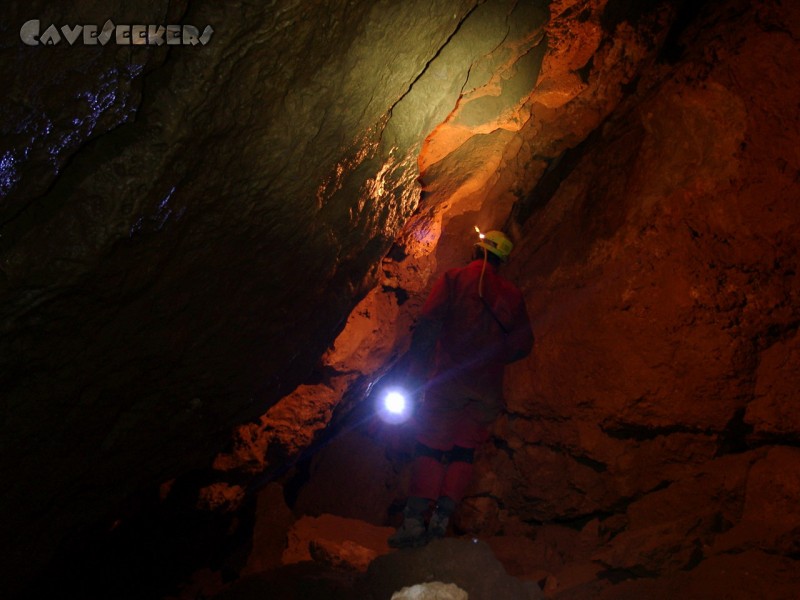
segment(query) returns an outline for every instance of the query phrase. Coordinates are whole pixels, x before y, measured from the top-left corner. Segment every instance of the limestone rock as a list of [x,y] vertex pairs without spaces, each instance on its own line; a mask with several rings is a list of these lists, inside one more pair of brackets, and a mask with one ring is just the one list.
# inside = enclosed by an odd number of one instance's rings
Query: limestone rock
[[468,600],[468,596],[466,592],[453,584],[444,584],[440,582],[430,582],[403,588],[392,595],[391,600]]
[[[500,498],[539,521],[560,514],[586,514],[606,509],[681,478],[721,453],[742,449],[747,431],[739,424],[742,414],[765,435],[779,420],[771,399],[791,396],[792,375],[785,371],[782,352],[792,352],[791,334],[765,352],[759,368],[759,344],[769,344],[796,320],[797,281],[786,274],[794,272],[796,232],[773,216],[793,214],[781,190],[790,183],[778,165],[791,149],[767,142],[787,139],[777,128],[796,132],[796,123],[778,124],[753,103],[750,88],[768,85],[756,75],[767,48],[773,48],[786,69],[797,60],[797,52],[784,56],[785,39],[749,29],[754,21],[733,25],[731,32],[713,42],[719,46],[718,60],[697,52],[670,77],[643,82],[639,103],[608,121],[599,135],[605,140],[601,154],[584,156],[565,178],[551,199],[523,225],[531,239],[518,244],[513,271],[526,289],[538,339],[532,357],[508,370],[506,392],[511,418],[499,424],[521,485],[502,489]],[[777,77],[777,88],[765,94],[770,112],[789,115],[789,83]],[[774,181],[772,193],[762,188],[762,175]],[[758,381],[755,402],[751,403],[753,381]],[[791,416],[780,426],[791,432]],[[734,55],[721,47],[736,47]]]
[[0,119],[3,134],[0,140],[0,194],[4,224],[8,216],[34,207],[35,199],[43,194],[87,142],[133,120],[142,100],[142,84],[146,74],[161,65],[166,57],[166,47],[145,52],[130,52],[130,48],[110,44],[89,46],[83,42],[83,30],[71,46],[62,32],[57,44],[52,46],[27,46],[20,42],[21,25],[29,20],[38,20],[40,35],[53,25],[59,30],[64,26],[96,26],[100,32],[110,18],[113,24],[156,23],[176,22],[185,14],[185,6],[160,0],[145,0],[134,7],[118,3],[113,9],[93,3],[56,7],[46,1],[33,0],[25,3],[24,15],[16,5],[10,8],[0,47],[0,80],[4,85],[4,98]]
[[[464,530],[520,534],[534,559],[502,556],[514,569],[562,598],[691,597],[728,596],[797,597],[797,397],[798,251],[800,3],[765,0],[692,3],[559,0],[539,5],[508,0],[327,2],[157,1],[103,4],[118,19],[212,23],[218,31],[209,46],[141,52],[137,49],[22,48],[16,27],[28,10],[52,21],[97,20],[97,3],[11,2],[1,34],[0,181],[0,409],[1,535],[10,551],[0,586],[31,576],[68,532],[103,530],[104,518],[129,497],[210,462],[238,427],[233,449],[216,460],[232,479],[286,466],[328,428],[339,427],[405,348],[418,308],[433,277],[469,256],[472,226],[509,229],[517,248],[506,273],[524,288],[538,340],[532,356],[507,370],[507,414],[497,425],[462,513]],[[484,593],[493,598],[506,582],[478,544],[449,539],[420,550],[383,555],[387,530],[352,539],[341,532],[360,529],[350,521],[317,530],[304,520],[294,528],[279,590],[294,595],[298,579],[346,572],[346,583],[372,559],[371,575],[390,562],[380,600],[405,585],[431,580],[431,568],[449,564],[465,582],[485,567],[501,577]],[[273,568],[291,517],[274,487],[263,504],[254,570]],[[357,510],[376,523],[397,485],[382,475],[386,457],[364,452],[357,482],[381,481]],[[310,512],[335,479],[326,473],[300,494],[299,509]],[[317,460],[318,469],[339,469],[356,442]],[[227,499],[232,486],[207,488],[209,505]],[[506,597],[532,592],[517,581]],[[412,581],[398,581],[406,567],[417,574]]]
[[533,582],[523,582],[508,575],[492,553],[488,545],[478,540],[446,538],[432,542],[423,548],[398,551],[379,557],[370,565],[367,575],[367,586],[372,598],[388,598],[397,590],[423,582],[434,581],[453,583],[466,592],[470,600],[487,600],[501,598],[512,600],[532,600],[543,597],[539,588]]
[[388,527],[379,527],[357,520],[327,514],[319,517],[303,517],[296,522],[288,533],[288,545],[283,554],[282,563],[286,565],[312,560],[334,567],[364,571],[375,557],[390,552],[386,541],[395,529]]
[[800,480],[797,467],[800,455],[797,448],[776,446],[770,449],[761,459],[754,463],[748,474],[741,516],[728,531],[719,537],[716,549],[720,551],[747,548],[754,548],[783,555],[794,556],[800,549],[798,537],[800,530],[800,512],[797,500],[800,496]]
[[787,340],[777,342],[762,353],[756,375],[755,399],[748,406],[744,421],[753,426],[755,437],[784,437],[795,438],[800,432],[800,418],[793,406],[800,389],[800,376],[796,367],[800,362],[800,338],[796,334]]
[[350,569],[358,571],[365,571],[369,565],[378,555],[376,551],[365,547],[348,540],[341,542],[332,542],[328,540],[321,539],[309,541],[309,550],[311,557],[314,561],[328,565],[336,569]]
[[772,600],[791,600],[796,597],[800,586],[796,562],[788,558],[773,556],[754,550],[741,553],[716,556],[704,561],[691,571],[681,571],[662,579],[642,579],[628,581],[599,590],[586,589],[587,594],[578,594],[574,591],[564,596],[554,597],[565,600],[569,598],[611,600],[637,600],[643,598],[658,600],[672,600],[676,598],[729,598],[733,600],[749,600],[754,597]]
[[271,483],[262,490],[258,496],[251,551],[241,575],[247,575],[272,570],[282,565],[282,557],[288,542],[288,533],[294,521],[293,514],[286,505],[283,495],[283,488],[275,483]]
[[[11,484],[3,498],[4,536],[22,553],[46,561],[59,532],[83,528],[126,495],[207,463],[223,447],[231,427],[256,417],[308,378],[316,362],[334,338],[344,316],[374,282],[374,267],[418,203],[416,155],[425,135],[451,110],[470,64],[432,65],[474,3],[468,0],[404,3],[329,2],[324,8],[288,0],[265,6],[244,2],[145,2],[133,8],[122,1],[103,5],[103,15],[130,21],[189,21],[216,27],[211,44],[149,53],[145,48],[23,48],[15,25],[3,28],[3,85],[11,80],[8,109],[0,114],[4,132],[22,126],[20,135],[2,136],[2,196],[12,191],[20,197],[2,205],[0,352],[8,414],[2,425],[3,473]],[[97,11],[45,10],[44,1],[31,5],[13,4],[7,23],[23,23],[26,13],[69,24],[98,18]],[[39,535],[16,527],[45,512],[51,515]],[[437,69],[450,69],[447,86],[423,86]],[[79,500],[68,489],[93,488],[92,498]],[[17,470],[39,473],[33,480],[12,477]],[[328,407],[312,416],[323,428]],[[21,557],[18,572],[31,562]]]
[[328,424],[332,413],[346,386],[349,378],[337,378],[332,381],[320,384],[298,386],[295,390],[283,398],[262,415],[257,423],[248,423],[237,428],[234,433],[233,452],[219,455],[215,460],[214,467],[220,471],[239,470],[246,472],[257,473],[266,470],[270,465],[270,456],[277,456],[281,459],[297,455],[299,451],[309,446],[316,434]]

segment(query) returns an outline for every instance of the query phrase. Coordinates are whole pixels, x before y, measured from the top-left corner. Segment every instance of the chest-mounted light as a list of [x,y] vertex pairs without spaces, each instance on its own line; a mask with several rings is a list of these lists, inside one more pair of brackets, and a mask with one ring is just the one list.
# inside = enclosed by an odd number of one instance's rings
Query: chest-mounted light
[[401,388],[394,387],[380,394],[378,400],[377,412],[380,418],[384,421],[391,424],[400,424],[406,421],[411,417],[412,411],[412,404],[406,391]]

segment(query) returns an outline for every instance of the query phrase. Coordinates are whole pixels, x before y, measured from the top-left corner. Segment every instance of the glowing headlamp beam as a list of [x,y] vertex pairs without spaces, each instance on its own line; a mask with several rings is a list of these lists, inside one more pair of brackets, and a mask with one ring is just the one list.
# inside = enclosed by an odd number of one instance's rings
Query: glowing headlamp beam
[[478,226],[476,226],[478,225],[474,226],[475,231],[477,232],[480,239],[485,239],[485,234],[481,232]]

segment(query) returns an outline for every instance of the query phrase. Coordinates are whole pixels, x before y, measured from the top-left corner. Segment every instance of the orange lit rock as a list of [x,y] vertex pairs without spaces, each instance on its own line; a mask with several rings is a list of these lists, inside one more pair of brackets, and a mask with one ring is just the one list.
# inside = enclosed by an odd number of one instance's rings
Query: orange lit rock
[[716,551],[723,552],[736,548],[752,548],[793,557],[800,549],[800,542],[796,534],[800,531],[800,508],[796,500],[800,495],[800,478],[797,466],[800,461],[800,451],[795,448],[775,446],[753,464],[748,474],[740,518],[736,520],[731,529],[719,537]]
[[323,515],[319,517],[303,517],[296,522],[288,534],[288,545],[283,555],[282,562],[287,565],[310,560],[315,560],[333,566],[364,570],[375,557],[390,552],[386,541],[393,532],[394,528],[373,526],[358,520],[344,518],[332,515]]
[[341,397],[347,378],[337,378],[332,384],[302,385],[275,405],[256,423],[245,424],[237,428],[234,433],[234,449],[232,453],[219,455],[214,462],[214,468],[221,471],[240,469],[244,471],[257,472],[265,470],[270,464],[269,459],[271,450],[280,459],[295,455],[312,442],[316,433],[328,424],[333,410]]
[[245,491],[241,486],[225,484],[226,483],[215,483],[200,490],[198,502],[198,509],[205,510],[234,511],[238,509],[244,497]]
[[[28,578],[70,533],[92,529],[129,496],[207,464],[236,426],[232,448],[213,463],[230,480],[256,475],[303,479],[294,461],[310,447],[309,482],[290,494],[301,519],[288,534],[293,518],[277,484],[260,493],[253,555],[244,572],[254,575],[299,560],[349,572],[381,560],[389,529],[315,513],[336,512],[375,524],[396,519],[409,455],[373,429],[315,448],[314,443],[349,426],[372,386],[405,351],[421,303],[435,276],[469,258],[475,226],[508,229],[517,247],[506,273],[524,288],[538,340],[532,356],[507,370],[507,409],[476,462],[476,477],[453,523],[454,534],[525,536],[518,553],[498,541],[497,555],[558,600],[735,596],[796,597],[798,466],[798,262],[800,3],[766,0],[693,3],[552,0],[549,21],[534,4],[508,0],[353,3],[279,3],[281,11],[233,1],[192,3],[191,16],[226,24],[211,45],[153,58],[47,54],[21,55],[13,44],[1,47],[0,80],[11,79],[0,150],[3,234],[0,238],[4,481],[2,533],[12,551],[5,573]],[[213,483],[199,491],[205,508],[239,510],[245,483]],[[149,2],[144,11],[179,19],[186,3]],[[438,546],[469,557],[466,539]],[[89,128],[87,110],[108,110]],[[62,561],[82,540],[60,545]],[[141,102],[137,73],[147,69]],[[163,487],[162,504],[175,495]]]
[[[508,370],[506,390],[509,412],[494,429],[502,445],[480,453],[476,478],[461,515],[465,529],[494,533],[517,517],[532,523],[596,517],[577,546],[557,536],[550,547],[563,558],[547,563],[551,592],[599,594],[603,589],[636,589],[636,585],[602,583],[595,579],[604,568],[611,578],[661,575],[672,585],[696,589],[698,578],[681,576],[683,569],[706,573],[726,563],[718,552],[755,547],[791,554],[794,515],[783,499],[796,498],[792,450],[747,451],[747,440],[793,440],[797,431],[789,408],[796,396],[793,363],[797,310],[795,206],[799,167],[795,80],[785,75],[795,71],[797,53],[786,46],[790,37],[768,33],[750,12],[744,21],[728,20],[726,33],[716,37],[697,26],[686,34],[701,41],[669,75],[665,64],[654,64],[637,85],[640,90],[611,116],[586,152],[565,169],[558,187],[519,224],[516,255],[508,271],[526,290],[538,340],[532,357]],[[467,254],[470,222],[487,209],[491,186],[538,176],[545,169],[530,156],[558,157],[572,140],[580,140],[612,112],[643,64],[651,64],[652,35],[667,16],[659,12],[637,23],[620,19],[612,32],[599,27],[605,3],[586,5],[584,26],[564,27],[545,57],[540,84],[532,96],[532,116],[516,136],[515,153],[501,154],[496,177],[483,177],[477,156],[494,161],[490,143],[467,138],[467,129],[441,126],[427,141],[426,188],[438,205],[427,214],[441,225],[435,268],[443,269]],[[759,18],[796,24],[796,8],[773,14],[759,6]],[[753,557],[768,573],[781,571],[780,558],[772,565],[761,555]],[[459,177],[458,163],[470,165],[478,178]],[[769,63],[769,76],[757,75]]]
[[379,557],[371,564],[367,574],[366,587],[374,598],[390,598],[395,591],[426,581],[455,581],[461,589],[467,592],[469,599],[490,600],[494,598],[503,598],[509,600],[542,600],[542,593],[535,583],[510,576],[485,542],[469,539],[445,539],[434,541],[424,547],[393,552]]
[[796,400],[800,384],[800,378],[797,367],[800,363],[800,348],[797,343],[800,339],[796,334],[788,340],[777,342],[762,353],[756,374],[755,398],[747,407],[745,421],[752,426],[756,437],[785,436],[796,436],[800,431],[800,415],[796,409]]
[[294,522],[294,516],[284,501],[283,488],[278,484],[272,483],[259,493],[252,542],[252,547],[242,574],[245,575],[265,572],[278,568],[282,563],[283,554],[287,546],[288,533]]
[[[764,432],[777,370],[783,362],[780,349],[767,353],[758,372],[758,340],[778,318],[787,326],[796,287],[772,264],[795,264],[790,251],[798,240],[763,202],[782,204],[781,215],[794,214],[780,191],[785,177],[774,166],[789,149],[778,145],[769,150],[765,141],[782,139],[741,82],[753,80],[765,42],[781,54],[782,38],[754,33],[734,57],[701,68],[692,62],[645,97],[641,106],[607,123],[602,153],[587,157],[561,185],[554,197],[525,224],[527,236],[519,246],[513,269],[527,290],[538,341],[532,357],[509,370],[506,391],[512,418],[501,423],[523,478],[532,482],[513,495],[516,505],[540,519],[565,511],[592,512],[654,489],[661,482],[683,478],[683,473],[744,440],[734,424],[750,400],[755,379],[760,400],[747,410]],[[787,114],[789,93],[766,98],[775,114]],[[767,173],[777,187],[767,195],[759,191]],[[697,83],[692,78],[702,70],[708,75]]]
[[692,570],[678,572],[669,576],[656,579],[637,579],[623,582],[613,586],[587,587],[571,594],[572,598],[589,598],[603,600],[638,600],[645,598],[656,600],[672,600],[677,597],[694,598],[709,598],[722,597],[748,599],[762,597],[778,600],[789,600],[795,597],[798,589],[798,582],[796,574],[796,561],[783,557],[776,556],[753,550],[740,553],[716,556],[704,561]]

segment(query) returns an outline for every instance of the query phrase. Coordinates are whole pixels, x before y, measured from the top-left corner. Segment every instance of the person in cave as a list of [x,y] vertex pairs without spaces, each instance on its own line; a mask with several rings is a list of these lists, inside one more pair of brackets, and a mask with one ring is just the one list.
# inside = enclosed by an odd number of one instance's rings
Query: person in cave
[[[461,499],[472,476],[474,454],[477,447],[488,439],[489,427],[503,408],[502,383],[504,366],[527,356],[533,348],[534,338],[522,293],[518,287],[497,272],[508,259],[514,244],[500,231],[491,231],[481,235],[474,248],[473,260],[464,267],[450,269],[436,281],[421,311],[421,316],[413,335],[411,347],[401,367],[410,389],[416,389],[421,401],[417,414],[418,432],[408,498],[403,513],[404,521],[387,542],[394,548],[419,547],[436,538],[444,537],[450,517]],[[425,516],[435,503],[426,529]]]

